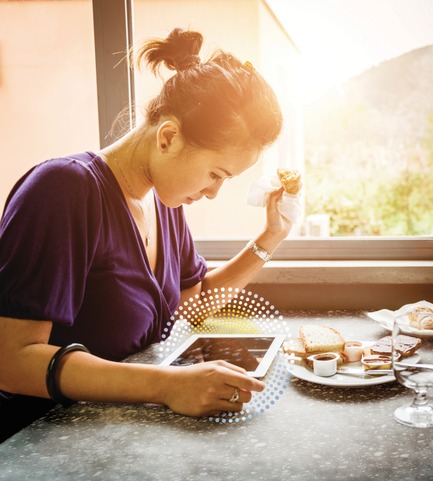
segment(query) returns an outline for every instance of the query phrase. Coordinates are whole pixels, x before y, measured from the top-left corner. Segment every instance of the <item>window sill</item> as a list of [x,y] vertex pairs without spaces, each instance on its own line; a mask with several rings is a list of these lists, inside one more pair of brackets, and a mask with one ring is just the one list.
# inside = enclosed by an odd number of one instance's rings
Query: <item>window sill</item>
[[[433,261],[357,261],[349,260],[327,261],[286,261],[272,260],[265,265],[247,287],[271,302],[279,309],[315,309],[319,310],[346,309],[375,310],[385,308],[395,310],[406,304],[424,300],[433,301]],[[224,263],[223,261],[208,261],[210,270]]]
[[[253,281],[254,284],[349,284],[429,284],[433,283],[433,261],[359,261],[347,260],[325,261],[288,261],[272,260],[264,265]],[[223,265],[225,261],[207,261],[210,269]]]

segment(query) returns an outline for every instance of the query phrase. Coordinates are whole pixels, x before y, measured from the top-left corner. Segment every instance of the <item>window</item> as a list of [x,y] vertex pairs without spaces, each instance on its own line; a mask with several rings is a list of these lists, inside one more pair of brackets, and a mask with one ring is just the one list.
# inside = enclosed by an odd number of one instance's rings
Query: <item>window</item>
[[[165,35],[174,25],[189,26],[203,31],[206,41],[203,52],[214,46],[228,48],[253,61],[277,92],[284,112],[286,129],[277,144],[254,169],[226,185],[218,198],[210,202],[205,201],[186,208],[191,228],[197,238],[249,237],[255,235],[263,222],[263,212],[245,204],[249,184],[264,173],[272,173],[278,165],[296,167],[305,173],[305,207],[303,223],[291,235],[314,237],[431,235],[433,231],[433,217],[429,211],[432,202],[433,138],[431,99],[433,95],[433,80],[431,72],[432,47],[402,56],[404,49],[417,44],[412,40],[404,42],[398,37],[401,45],[390,45],[386,51],[380,43],[376,46],[382,55],[381,60],[391,50],[394,57],[371,69],[367,58],[357,65],[366,66],[356,79],[351,79],[312,102],[304,110],[304,123],[301,116],[300,53],[296,43],[299,28],[292,31],[293,23],[286,22],[288,14],[309,8],[307,21],[301,26],[313,37],[315,28],[328,37],[336,36],[322,30],[337,14],[346,16],[358,30],[345,35],[367,39],[362,17],[356,24],[355,13],[366,11],[363,2],[350,1],[351,13],[338,1],[331,8],[313,0],[306,2],[252,1],[220,2],[218,12],[208,8],[209,2],[194,0],[184,1],[181,9],[173,9],[171,3],[135,0],[135,38]],[[371,29],[386,28],[389,36],[404,12],[391,16],[391,5],[380,8],[367,1],[368,9],[375,8],[381,17],[377,25],[371,25]],[[409,33],[429,25],[422,7],[412,2],[405,2],[412,12],[418,7],[416,15],[404,24]],[[137,83],[139,90],[150,83],[145,74]],[[315,76],[329,81],[329,71],[316,71]],[[327,39],[315,37],[316,59],[322,52],[317,44]],[[373,31],[371,48],[379,41]],[[361,54],[352,46],[353,58]],[[226,216],[235,209],[240,215]],[[425,38],[433,43],[433,33]],[[224,22],[224,37],[219,34]],[[423,23],[415,22],[418,17],[423,19]],[[240,24],[238,18],[248,19]],[[287,4],[294,5],[287,12]],[[428,17],[433,18],[431,8]]]
[[[222,259],[231,257],[263,228],[264,210],[246,205],[246,195],[252,181],[280,166],[296,167],[305,172],[307,186],[305,223],[299,225],[274,255],[274,259],[433,259],[433,242],[428,217],[423,222],[426,227],[407,236],[405,231],[374,232],[356,229],[335,231],[334,225],[328,223],[329,203],[314,203],[319,189],[309,184],[321,171],[315,164],[321,149],[304,142],[304,116],[308,116],[301,103],[301,53],[289,30],[277,15],[277,0],[224,0],[218,3],[218,11],[210,7],[211,0],[184,0],[180,9],[178,3],[167,0],[140,0],[120,2],[116,0],[0,1],[0,28],[2,49],[0,53],[0,100],[2,105],[1,128],[3,135],[3,163],[0,184],[0,199],[2,205],[12,185],[22,173],[36,162],[52,156],[99,148],[99,143],[109,142],[108,131],[117,113],[135,98],[139,121],[141,108],[158,90],[161,84],[148,72],[129,75],[124,56],[126,44],[131,41],[133,29],[136,42],[154,36],[164,36],[175,26],[195,28],[204,33],[205,41],[201,54],[204,58],[215,48],[226,48],[234,51],[242,59],[251,61],[271,83],[279,96],[286,120],[285,130],[279,142],[268,151],[259,164],[242,176],[227,183],[217,199],[186,207],[187,215],[200,252],[210,259]],[[428,138],[433,128],[426,126],[426,153],[418,156],[430,163],[433,153]],[[345,203],[342,196],[335,196],[334,206],[340,206],[350,218],[352,210]],[[337,186],[343,183],[331,168],[322,174],[322,178],[331,177]],[[43,18],[45,28],[37,28],[39,18]],[[326,129],[337,128],[328,122]],[[323,237],[329,230],[330,234],[337,237]],[[418,4],[408,1],[415,10]],[[236,216],[228,214],[236,209]],[[362,110],[357,113],[362,121]]]
[[[349,98],[334,90],[323,99],[303,104],[301,79],[302,55],[287,26],[281,4],[302,8],[303,2],[255,1],[219,2],[218,13],[209,7],[209,1],[189,0],[182,3],[182,9],[174,9],[170,1],[134,0],[134,25],[136,41],[153,36],[164,36],[175,26],[186,26],[200,30],[207,41],[202,50],[203,57],[214,47],[227,48],[236,52],[240,58],[251,60],[277,91],[285,116],[286,129],[278,142],[254,168],[225,185],[217,199],[186,207],[187,216],[199,249],[208,259],[225,259],[235,254],[249,237],[254,237],[264,224],[264,211],[245,204],[250,183],[264,174],[273,173],[277,166],[295,167],[303,171],[306,185],[304,218],[274,255],[275,259],[433,259],[432,241],[433,225],[431,210],[432,181],[419,185],[431,175],[433,162],[433,132],[427,110],[421,122],[425,133],[418,137],[414,150],[423,165],[423,171],[417,171],[416,162],[409,162],[396,176],[394,159],[397,151],[400,159],[409,158],[411,152],[400,149],[403,142],[402,133],[408,132],[400,114],[391,107],[384,114],[371,107],[368,113],[361,98]],[[159,84],[144,74],[136,78],[137,96],[142,95],[140,104],[144,104],[143,85],[149,97],[158,91]],[[433,77],[424,81],[427,95],[433,94]],[[390,129],[391,119],[400,124],[400,131],[385,132]],[[416,217],[423,218],[416,229],[407,228]],[[385,173],[383,163],[386,156],[388,163],[385,180],[379,182],[381,174]],[[414,111],[414,102],[407,105],[407,119]],[[380,14],[389,20],[390,3]],[[311,16],[311,8],[319,3],[312,0],[305,8]],[[399,68],[390,60],[383,69]],[[386,84],[376,87],[386,93],[389,89]],[[405,51],[402,46],[393,56],[397,57]],[[427,68],[420,75],[431,75],[432,70]],[[330,6],[318,8],[321,15]],[[414,191],[411,197],[406,194],[409,187]],[[418,5],[405,2],[413,10]],[[361,126],[371,136],[366,139]],[[351,7],[364,3],[351,1]],[[348,83],[345,89],[353,88],[353,83]],[[399,146],[394,142],[399,134]],[[415,194],[416,188],[425,194]],[[424,103],[415,96],[413,101]],[[224,35],[220,34],[224,23]],[[368,1],[370,9],[375,6]]]
[[420,0],[413,2],[404,0],[383,2],[351,0],[324,2],[313,0],[285,2],[281,0],[268,0],[299,46],[303,54],[304,114],[304,159],[306,187],[306,201],[304,233],[311,236],[431,236],[433,232],[433,217],[431,213],[433,198],[433,49],[433,6],[431,2]]

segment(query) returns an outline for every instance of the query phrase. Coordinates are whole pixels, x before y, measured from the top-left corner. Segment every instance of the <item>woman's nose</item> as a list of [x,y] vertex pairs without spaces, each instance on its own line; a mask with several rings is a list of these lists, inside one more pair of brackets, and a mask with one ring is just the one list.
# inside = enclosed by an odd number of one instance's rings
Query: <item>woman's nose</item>
[[202,190],[201,193],[209,199],[211,200],[215,198],[217,195],[223,183],[223,180],[222,180],[213,184],[213,185]]

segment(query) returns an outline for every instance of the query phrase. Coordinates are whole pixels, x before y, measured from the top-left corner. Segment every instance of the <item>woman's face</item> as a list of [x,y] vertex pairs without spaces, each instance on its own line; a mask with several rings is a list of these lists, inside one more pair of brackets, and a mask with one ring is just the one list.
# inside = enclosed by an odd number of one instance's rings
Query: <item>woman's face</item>
[[183,204],[191,204],[206,196],[209,200],[215,198],[224,181],[229,178],[237,176],[256,163],[260,154],[256,151],[245,151],[241,153],[225,153],[206,150],[185,148],[176,156],[169,157],[153,165],[152,178],[155,189],[162,202],[169,207],[177,207]]

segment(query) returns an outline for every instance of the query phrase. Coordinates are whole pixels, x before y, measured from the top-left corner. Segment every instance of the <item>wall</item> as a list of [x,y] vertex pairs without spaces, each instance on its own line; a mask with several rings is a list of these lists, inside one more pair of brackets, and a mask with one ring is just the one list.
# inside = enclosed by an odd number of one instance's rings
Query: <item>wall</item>
[[2,147],[0,157],[0,211],[12,186],[19,177],[34,164],[51,157],[65,155],[84,150],[93,150],[99,147],[92,6],[91,0],[54,1],[0,1],[0,139]]

